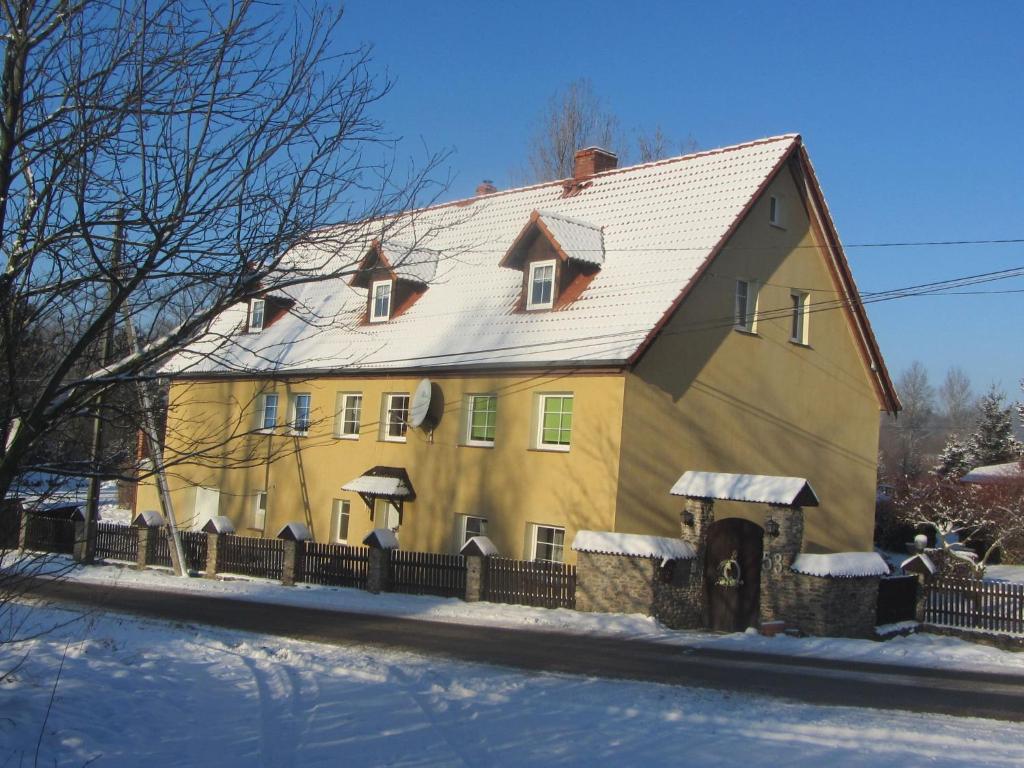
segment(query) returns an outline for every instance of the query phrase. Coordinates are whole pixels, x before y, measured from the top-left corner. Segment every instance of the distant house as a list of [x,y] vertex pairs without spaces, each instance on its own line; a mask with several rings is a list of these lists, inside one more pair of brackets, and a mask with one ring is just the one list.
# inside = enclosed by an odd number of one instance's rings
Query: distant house
[[1004,486],[1016,484],[1024,484],[1024,467],[1020,461],[1001,463],[976,467],[961,477],[961,482],[981,486]]
[[[170,478],[177,516],[196,529],[216,514],[229,516],[241,535],[271,536],[289,521],[305,522],[316,540],[358,543],[373,527],[396,529],[403,549],[456,552],[468,538],[485,533],[507,557],[558,561],[575,559],[569,545],[578,529],[679,537],[682,501],[668,491],[685,470],[801,477],[810,481],[821,503],[807,515],[803,546],[810,552],[866,551],[872,546],[879,413],[900,408],[806,150],[799,135],[786,135],[621,169],[614,155],[594,147],[577,153],[574,178],[504,192],[485,186],[475,198],[416,211],[387,226],[369,221],[362,245],[338,257],[359,265],[352,277],[275,290],[223,314],[206,337],[172,361],[167,458],[180,459],[198,432],[210,439],[243,433],[218,462],[178,463]],[[720,501],[715,514],[763,521],[763,512]],[[138,506],[159,508],[151,486],[140,487]],[[259,460],[286,448],[279,462]]]

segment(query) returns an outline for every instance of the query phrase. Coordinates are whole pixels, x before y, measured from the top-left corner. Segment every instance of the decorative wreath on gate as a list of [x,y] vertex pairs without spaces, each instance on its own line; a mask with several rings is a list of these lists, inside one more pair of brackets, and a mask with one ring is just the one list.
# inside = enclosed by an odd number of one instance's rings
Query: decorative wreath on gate
[[738,553],[735,549],[731,555],[731,557],[720,562],[718,566],[719,576],[716,582],[717,585],[729,588],[736,588],[744,583],[741,578],[741,569],[737,559]]

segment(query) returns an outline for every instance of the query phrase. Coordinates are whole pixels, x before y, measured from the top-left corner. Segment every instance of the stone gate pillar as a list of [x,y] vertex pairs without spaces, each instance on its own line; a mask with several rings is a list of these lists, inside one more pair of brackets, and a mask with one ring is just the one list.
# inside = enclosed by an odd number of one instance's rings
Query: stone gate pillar
[[760,615],[761,623],[784,620],[794,607],[796,599],[794,579],[790,569],[802,549],[804,532],[804,516],[802,507],[769,505],[764,526],[763,553],[760,590]]
[[681,538],[691,544],[697,552],[698,556],[702,556],[706,541],[708,528],[714,521],[714,501],[710,499],[687,497],[684,509],[681,515]]

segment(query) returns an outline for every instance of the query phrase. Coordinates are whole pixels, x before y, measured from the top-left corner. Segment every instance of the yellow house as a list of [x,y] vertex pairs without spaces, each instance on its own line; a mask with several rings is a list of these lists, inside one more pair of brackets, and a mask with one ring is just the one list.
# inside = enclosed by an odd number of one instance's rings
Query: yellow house
[[[185,526],[200,527],[213,513],[230,516],[240,534],[273,537],[287,522],[305,521],[318,541],[359,543],[373,527],[396,528],[403,549],[456,553],[468,537],[485,532],[505,557],[572,561],[571,538],[581,529],[680,536],[681,500],[668,491],[686,469],[808,478],[822,504],[807,514],[804,547],[809,552],[869,550],[872,543],[879,410],[895,411],[899,405],[800,136],[786,135],[618,170],[615,156],[598,149],[581,150],[572,179],[501,192],[484,187],[474,199],[420,210],[388,222],[350,253],[336,254],[356,266],[350,276],[276,290],[222,315],[210,334],[168,364],[172,381],[165,452],[176,516]],[[742,516],[761,513],[720,501],[716,516]],[[159,508],[151,484],[141,485],[138,508]]]

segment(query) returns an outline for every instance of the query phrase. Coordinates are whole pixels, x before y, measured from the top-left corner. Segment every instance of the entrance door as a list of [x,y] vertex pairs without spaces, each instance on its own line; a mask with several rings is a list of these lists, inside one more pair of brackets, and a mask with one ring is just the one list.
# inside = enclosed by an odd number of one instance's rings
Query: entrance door
[[726,518],[712,523],[708,528],[705,564],[705,586],[708,610],[707,624],[710,629],[721,631],[740,631],[757,624],[759,616],[760,574],[763,544],[763,528],[754,523],[740,518]]
[[396,506],[386,499],[376,498],[374,501],[374,524],[375,528],[383,528],[398,531],[400,520],[399,512]]

